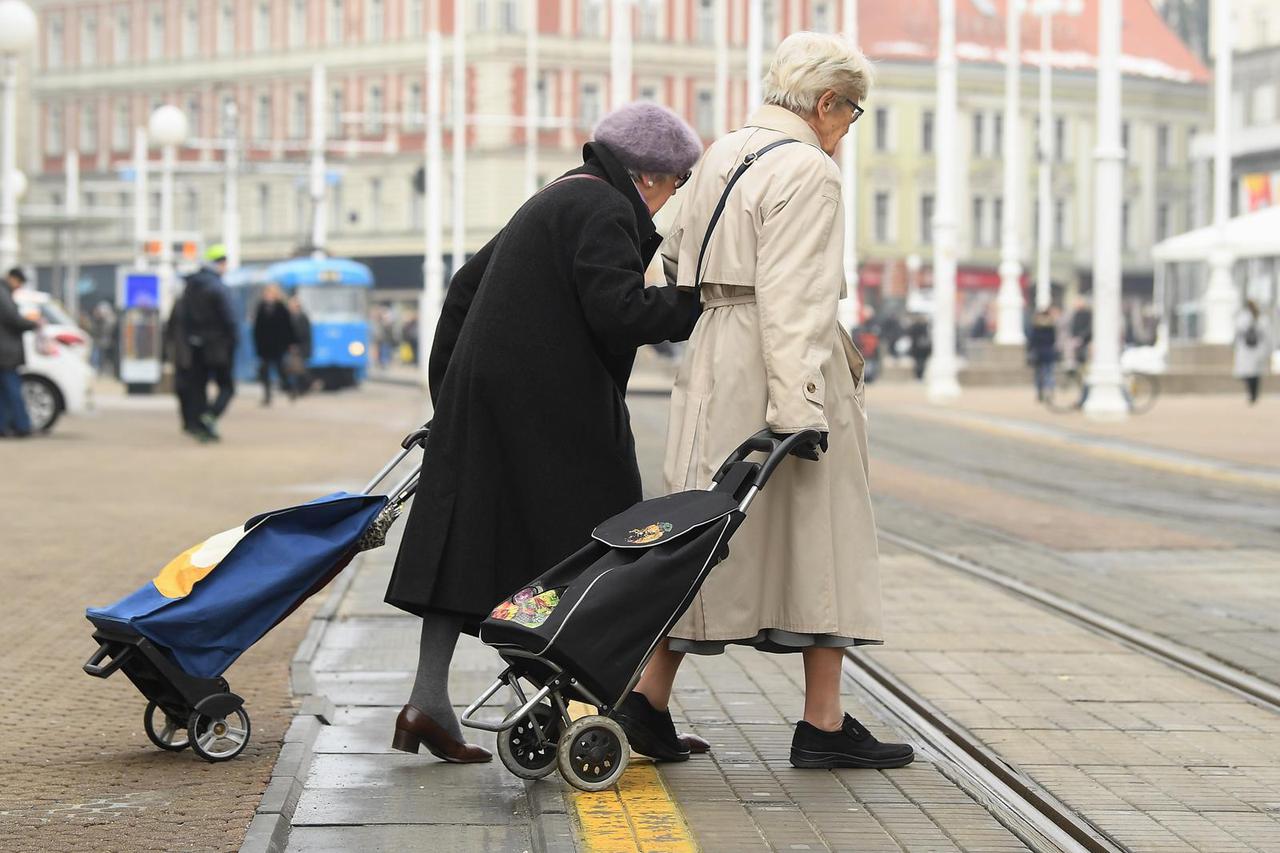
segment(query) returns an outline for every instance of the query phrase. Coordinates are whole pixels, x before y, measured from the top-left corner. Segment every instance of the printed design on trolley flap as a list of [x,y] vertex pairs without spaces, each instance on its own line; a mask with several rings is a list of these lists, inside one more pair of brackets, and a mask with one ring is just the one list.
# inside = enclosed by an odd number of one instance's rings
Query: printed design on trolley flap
[[648,544],[660,540],[673,530],[673,524],[668,522],[657,522],[642,528],[632,529],[626,537],[627,544]]
[[491,618],[515,622],[526,627],[537,628],[544,624],[560,601],[558,589],[545,590],[540,586],[525,587],[510,598],[500,603],[490,614]]

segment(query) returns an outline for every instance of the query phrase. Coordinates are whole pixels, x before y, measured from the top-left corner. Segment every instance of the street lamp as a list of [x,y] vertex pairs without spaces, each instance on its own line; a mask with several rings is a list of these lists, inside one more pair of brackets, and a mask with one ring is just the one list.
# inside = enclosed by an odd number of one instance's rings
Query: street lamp
[[[928,398],[934,402],[948,402],[960,395],[956,347],[957,188],[958,160],[954,145],[942,144],[936,147],[936,206],[933,223],[934,250],[933,279],[933,349],[926,376]],[[937,139],[954,140],[957,121],[956,0],[939,0],[939,33],[937,71]]]
[[1239,299],[1232,277],[1234,257],[1227,242],[1226,231],[1229,217],[1230,153],[1229,147],[1232,62],[1232,32],[1231,3],[1227,0],[1218,0],[1213,4],[1215,51],[1214,81],[1215,85],[1214,103],[1215,119],[1213,169],[1213,200],[1215,239],[1209,258],[1209,282],[1204,301],[1202,341],[1208,344],[1231,344],[1235,335],[1233,316],[1239,305]]
[[17,56],[32,44],[36,36],[37,20],[29,6],[19,0],[0,0],[0,76],[2,80],[2,105],[0,109],[0,176],[4,177],[0,187],[0,271],[6,271],[17,264],[19,250],[17,201],[19,194],[15,180],[16,164],[16,120]]
[[997,300],[997,328],[994,341],[1000,345],[1022,346],[1025,342],[1023,311],[1024,303],[1021,285],[1022,268],[1020,247],[1018,242],[1021,180],[1020,175],[1020,142],[1021,30],[1021,3],[1009,0],[1006,12],[1006,42],[1005,97],[1002,144],[1003,168],[1003,185],[1000,284]]
[[186,140],[188,132],[188,123],[185,114],[177,107],[166,104],[157,108],[150,117],[148,124],[148,132],[150,140],[161,147],[162,157],[161,205],[160,214],[160,256],[158,270],[161,289],[161,317],[167,317],[172,303],[174,284],[173,231],[173,179],[177,147]]

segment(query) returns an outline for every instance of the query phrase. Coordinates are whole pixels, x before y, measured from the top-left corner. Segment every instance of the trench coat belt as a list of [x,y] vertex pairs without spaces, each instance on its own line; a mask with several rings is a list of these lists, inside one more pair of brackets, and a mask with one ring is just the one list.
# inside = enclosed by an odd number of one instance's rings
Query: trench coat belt
[[703,301],[703,305],[704,309],[710,309],[735,305],[752,304],[756,302],[756,297],[754,293],[739,295],[709,298]]

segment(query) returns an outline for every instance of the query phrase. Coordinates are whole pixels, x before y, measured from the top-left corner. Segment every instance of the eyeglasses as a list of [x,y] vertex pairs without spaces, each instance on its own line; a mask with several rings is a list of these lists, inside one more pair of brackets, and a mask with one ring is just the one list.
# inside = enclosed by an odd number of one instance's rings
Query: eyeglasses
[[692,172],[691,170],[684,173],[684,174],[676,177],[674,188],[677,190],[683,187],[691,177]]
[[859,118],[864,114],[865,110],[852,100],[845,97],[845,101],[850,107],[853,112],[853,118],[850,124],[857,122]]

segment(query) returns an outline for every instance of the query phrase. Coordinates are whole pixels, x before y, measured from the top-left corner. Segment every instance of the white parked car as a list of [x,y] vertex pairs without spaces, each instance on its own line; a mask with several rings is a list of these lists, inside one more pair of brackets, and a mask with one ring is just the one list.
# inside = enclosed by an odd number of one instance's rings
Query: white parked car
[[91,340],[89,335],[75,324],[59,303],[46,293],[21,287],[13,294],[18,311],[25,316],[37,314],[43,318],[44,326],[38,330],[24,334],[25,366],[21,368],[23,397],[35,432],[48,431],[65,411],[74,414],[82,412],[90,405],[93,373],[90,363]]

